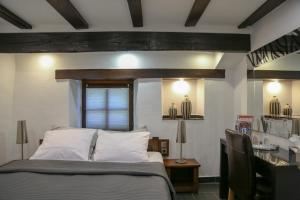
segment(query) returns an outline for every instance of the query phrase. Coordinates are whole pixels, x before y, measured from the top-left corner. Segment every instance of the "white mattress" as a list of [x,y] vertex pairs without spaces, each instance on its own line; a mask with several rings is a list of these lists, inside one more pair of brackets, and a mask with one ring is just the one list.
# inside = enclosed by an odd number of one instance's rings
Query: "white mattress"
[[149,162],[158,162],[163,163],[163,158],[161,153],[159,152],[148,152]]

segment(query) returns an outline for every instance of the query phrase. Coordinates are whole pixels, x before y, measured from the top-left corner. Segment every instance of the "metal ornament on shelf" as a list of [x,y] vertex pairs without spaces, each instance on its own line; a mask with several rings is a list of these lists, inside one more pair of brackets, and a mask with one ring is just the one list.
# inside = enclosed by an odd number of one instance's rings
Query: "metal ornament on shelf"
[[187,95],[185,95],[185,100],[182,102],[181,107],[181,111],[183,119],[189,119],[191,118],[192,108],[192,104]]
[[177,116],[177,107],[176,109],[175,103],[172,103],[168,111],[169,113],[169,115],[170,119],[174,119],[175,120]]
[[275,96],[273,96],[273,98],[270,102],[270,115],[274,115],[276,116],[280,115],[281,111],[281,106],[279,101],[277,97]]
[[283,115],[290,117],[292,116],[292,111],[293,113],[292,108],[289,104],[288,104],[287,103],[283,109]]

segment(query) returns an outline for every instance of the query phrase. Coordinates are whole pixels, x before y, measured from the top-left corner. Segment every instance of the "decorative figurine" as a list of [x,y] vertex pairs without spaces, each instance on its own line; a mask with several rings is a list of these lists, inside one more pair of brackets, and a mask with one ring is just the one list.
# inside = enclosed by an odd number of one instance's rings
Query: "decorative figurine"
[[177,116],[177,109],[175,105],[175,103],[172,103],[169,109],[169,115],[170,119],[171,119],[175,120]]
[[181,110],[183,119],[189,119],[191,118],[192,108],[192,104],[190,100],[189,100],[187,95],[185,95],[185,99],[182,103],[181,106]]
[[273,96],[273,98],[270,102],[270,115],[274,115],[276,116],[280,115],[281,111],[281,106],[279,101],[277,97],[275,96]]

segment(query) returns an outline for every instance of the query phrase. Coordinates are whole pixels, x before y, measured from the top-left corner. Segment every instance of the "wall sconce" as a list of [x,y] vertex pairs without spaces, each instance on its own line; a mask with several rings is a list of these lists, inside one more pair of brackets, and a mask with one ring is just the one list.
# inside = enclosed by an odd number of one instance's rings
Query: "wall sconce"
[[269,82],[267,86],[268,91],[272,94],[275,95],[276,95],[280,92],[282,87],[280,83],[277,81],[272,81],[274,82]]
[[172,88],[173,92],[175,92],[176,93],[184,96],[187,95],[190,90],[190,85],[183,79],[181,79],[173,83]]
[[51,69],[49,68],[53,67],[54,61],[52,57],[47,55],[43,56],[41,56],[39,60],[41,67],[45,69]]

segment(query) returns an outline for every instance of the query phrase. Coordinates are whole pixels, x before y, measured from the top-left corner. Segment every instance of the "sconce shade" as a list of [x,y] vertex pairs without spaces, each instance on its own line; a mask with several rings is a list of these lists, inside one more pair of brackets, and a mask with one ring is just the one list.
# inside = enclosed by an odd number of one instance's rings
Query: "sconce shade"
[[179,143],[186,143],[186,128],[185,121],[183,120],[179,120],[178,122],[177,133],[177,137],[176,142]]
[[21,121],[17,121],[17,137],[16,144],[24,144],[28,143],[27,129],[26,125],[26,121],[24,120],[19,120]]

